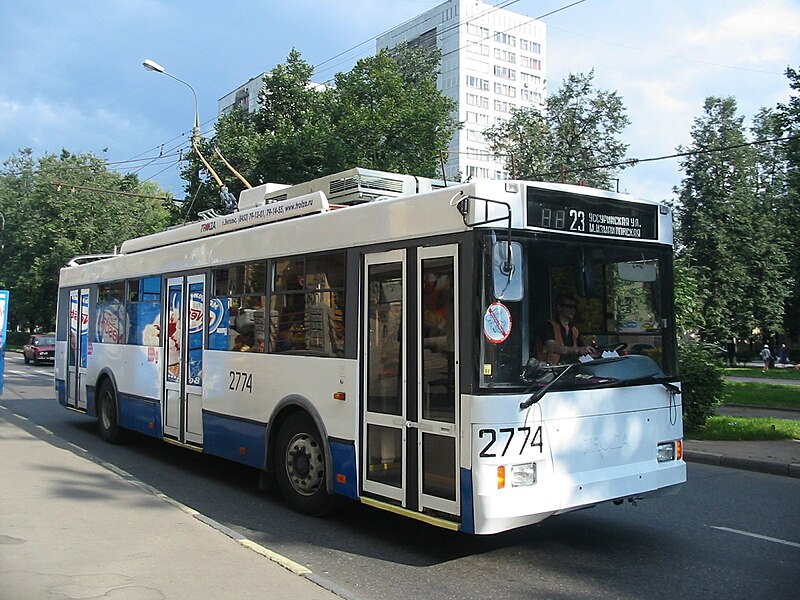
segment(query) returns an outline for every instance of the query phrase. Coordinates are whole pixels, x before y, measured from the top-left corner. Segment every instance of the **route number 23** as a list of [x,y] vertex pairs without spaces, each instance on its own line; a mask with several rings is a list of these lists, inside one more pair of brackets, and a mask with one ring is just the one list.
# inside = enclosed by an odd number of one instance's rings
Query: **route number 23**
[[585,231],[585,212],[581,210],[571,209],[569,211],[569,215],[571,219],[570,230],[573,231]]
[[[479,430],[478,437],[482,439],[488,437],[488,442],[480,452],[479,456],[484,458],[497,457],[495,444],[502,445],[501,457],[506,455],[511,445],[516,433],[525,434],[519,449],[520,456],[527,446],[539,448],[539,452],[543,453],[542,426],[538,426],[534,432],[531,427],[524,426],[515,428],[502,428],[496,429],[488,428]],[[498,442],[498,438],[502,436],[507,436],[504,445],[502,440]]]

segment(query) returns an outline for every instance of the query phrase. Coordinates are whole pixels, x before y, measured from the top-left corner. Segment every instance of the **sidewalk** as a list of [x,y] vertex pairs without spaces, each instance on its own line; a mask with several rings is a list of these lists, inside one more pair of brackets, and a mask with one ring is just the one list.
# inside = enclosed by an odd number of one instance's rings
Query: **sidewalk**
[[12,422],[0,410],[0,474],[0,598],[23,600],[47,598],[88,598],[107,597],[144,600],[164,598],[253,598],[323,600],[338,598],[324,580],[313,575],[307,569],[245,539],[229,529],[166,498],[144,484],[117,473],[64,447],[64,443],[54,436],[52,444],[42,439],[50,433],[34,436]]
[[714,441],[684,440],[684,459],[688,462],[694,462],[735,468],[773,474],[800,478],[800,440],[752,441]]
[[[687,462],[696,462],[800,478],[800,440],[750,441],[718,441],[684,440],[684,457]],[[738,405],[727,405],[717,409],[717,414],[744,417],[767,417],[800,420],[800,411],[788,409],[772,409]]]

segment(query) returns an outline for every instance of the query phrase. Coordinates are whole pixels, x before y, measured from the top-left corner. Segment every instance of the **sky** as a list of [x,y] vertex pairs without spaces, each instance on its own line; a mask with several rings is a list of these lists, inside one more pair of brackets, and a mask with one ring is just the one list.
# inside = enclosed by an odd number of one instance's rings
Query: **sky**
[[[35,155],[92,152],[107,159],[110,167],[157,182],[177,198],[185,196],[178,166],[179,150],[188,148],[196,104],[190,88],[164,75],[144,70],[142,60],[152,59],[196,90],[202,133],[212,135],[218,100],[251,78],[284,62],[293,47],[316,69],[314,81],[324,81],[349,70],[358,59],[375,53],[375,36],[441,3],[435,0],[305,0],[282,2],[263,0],[216,2],[205,0],[3,0],[0,23],[0,164],[26,147]],[[691,128],[707,96],[734,97],[747,124],[759,109],[789,100],[786,66],[800,67],[800,0],[585,0],[543,19],[547,24],[547,87],[553,93],[568,74],[595,72],[595,87],[620,93],[631,121],[621,137],[629,146],[627,158],[666,156],[691,143]],[[641,164],[620,173],[619,190],[656,200],[669,200],[681,179],[678,161],[672,159]],[[576,0],[518,0],[507,8],[536,18],[571,4]]]

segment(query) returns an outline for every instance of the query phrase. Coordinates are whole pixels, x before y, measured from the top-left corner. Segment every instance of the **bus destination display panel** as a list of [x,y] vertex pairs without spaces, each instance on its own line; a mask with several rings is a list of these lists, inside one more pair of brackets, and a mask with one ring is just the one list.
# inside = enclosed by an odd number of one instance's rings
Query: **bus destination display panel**
[[657,225],[658,207],[629,202],[616,201],[590,196],[575,195],[553,190],[527,187],[527,225],[534,227],[564,232],[599,235],[609,237],[631,239],[654,240],[658,238]]

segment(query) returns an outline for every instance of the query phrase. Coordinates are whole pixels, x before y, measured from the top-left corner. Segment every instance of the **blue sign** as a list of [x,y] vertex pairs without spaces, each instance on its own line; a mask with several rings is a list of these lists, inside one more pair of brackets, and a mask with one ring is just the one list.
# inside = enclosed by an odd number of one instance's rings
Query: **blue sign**
[[6,342],[7,318],[7,314],[9,298],[9,291],[5,290],[0,290],[0,395],[2,395],[3,389],[4,361]]

